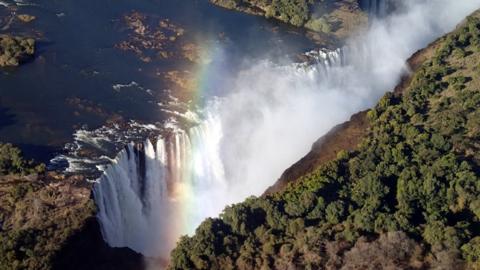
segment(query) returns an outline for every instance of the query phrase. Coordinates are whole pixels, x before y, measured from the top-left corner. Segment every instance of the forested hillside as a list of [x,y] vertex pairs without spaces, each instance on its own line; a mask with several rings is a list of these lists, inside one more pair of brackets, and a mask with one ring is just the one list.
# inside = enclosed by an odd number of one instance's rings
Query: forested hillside
[[205,220],[191,237],[184,236],[172,253],[170,269],[386,269],[421,269],[435,267],[442,269],[480,269],[480,142],[480,13],[476,12],[454,31],[436,42],[430,55],[412,76],[402,93],[387,93],[368,114],[370,130],[355,151],[341,151],[337,158],[291,184],[284,191],[261,198],[251,197],[243,203],[227,207],[219,218]]

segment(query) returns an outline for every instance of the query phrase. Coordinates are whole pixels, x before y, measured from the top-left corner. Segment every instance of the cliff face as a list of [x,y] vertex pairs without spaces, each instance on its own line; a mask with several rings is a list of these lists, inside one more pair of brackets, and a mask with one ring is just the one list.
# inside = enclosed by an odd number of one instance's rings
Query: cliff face
[[320,138],[314,143],[310,152],[304,157],[294,164],[283,173],[278,181],[266,190],[264,196],[284,190],[289,183],[295,182],[302,177],[312,172],[324,164],[335,159],[340,151],[353,151],[361,141],[366,134],[369,126],[368,120],[366,116],[367,111],[363,111],[352,116],[350,120],[335,127],[325,135]]
[[[253,197],[240,204],[227,207],[219,218],[204,220],[193,237],[183,237],[172,254],[170,269],[423,269],[477,269],[480,264],[480,170],[479,139],[480,121],[479,63],[480,57],[480,12],[476,12],[454,31],[413,56],[410,62],[413,72],[402,80],[394,93],[388,93],[360,119],[369,119],[366,123],[353,116],[352,121],[336,128],[345,133],[342,140],[336,137],[334,131],[321,140],[304,160],[305,164],[298,163],[283,175],[298,180],[280,191],[260,198]],[[352,134],[364,134],[358,144],[342,144]],[[314,152],[322,148],[334,149],[323,155]],[[337,142],[338,147],[322,145],[322,141]],[[356,149],[352,151],[336,151],[344,147]]]

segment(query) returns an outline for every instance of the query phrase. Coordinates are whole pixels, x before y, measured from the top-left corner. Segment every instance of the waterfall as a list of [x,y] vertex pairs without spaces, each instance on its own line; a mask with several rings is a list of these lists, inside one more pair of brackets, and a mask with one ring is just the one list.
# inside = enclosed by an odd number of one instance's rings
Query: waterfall
[[216,203],[216,195],[220,195],[226,184],[217,146],[221,137],[221,129],[215,119],[208,119],[200,125],[190,129],[188,133],[181,130],[176,130],[164,138],[159,138],[154,145],[148,138],[144,143],[130,143],[117,156],[112,165],[108,167],[94,185],[94,195],[98,210],[98,217],[105,240],[113,247],[129,247],[148,256],[167,255],[181,234],[192,233],[194,228],[207,216],[217,215],[223,206]]
[[[228,183],[221,153],[223,135],[222,122],[214,106],[210,106],[210,112],[201,123],[186,131],[176,128],[169,134],[160,136],[154,144],[148,139],[141,143],[129,143],[105,170],[94,186],[94,195],[98,210],[98,217],[105,240],[113,247],[129,247],[148,256],[167,255],[181,234],[192,233],[202,220],[210,216],[217,216],[227,204],[235,202],[244,197],[238,197],[229,193],[234,183]],[[334,66],[341,65],[341,51],[316,50],[306,54],[311,60],[311,64],[297,64],[279,68],[288,73],[296,72],[298,77],[316,79],[320,76],[327,76],[329,69]],[[266,182],[259,190],[265,189],[271,182]]]
[[304,73],[311,80],[328,77],[329,72],[332,68],[341,66],[345,63],[344,55],[344,51],[341,49],[331,50],[321,49],[308,51],[304,55],[308,60],[305,62],[287,66],[283,68],[294,74],[297,74],[300,78]]
[[379,18],[382,18],[393,12],[395,8],[398,1],[399,0],[361,0],[360,3],[361,7],[368,12],[371,16]]
[[[426,1],[406,0],[406,11],[372,22],[369,30],[352,41],[344,50],[332,51],[319,50],[307,53],[308,63],[279,66],[267,60],[255,62],[237,75],[226,95],[204,108],[203,120],[190,128],[178,128],[157,138],[155,145],[149,140],[139,144],[129,144],[97,180],[93,190],[103,235],[108,244],[117,247],[129,247],[148,256],[167,255],[180,235],[192,233],[194,229],[205,217],[217,216],[226,205],[240,201],[251,195],[259,195],[279,177],[284,170],[308,152],[313,142],[336,125],[348,119],[352,114],[373,106],[386,91],[392,90],[407,69],[405,62],[414,52],[430,43],[437,37],[451,30],[457,23],[480,5],[480,0],[464,0],[461,4],[448,0]],[[415,25],[423,26],[412,30]],[[372,5],[380,2],[370,1]]]

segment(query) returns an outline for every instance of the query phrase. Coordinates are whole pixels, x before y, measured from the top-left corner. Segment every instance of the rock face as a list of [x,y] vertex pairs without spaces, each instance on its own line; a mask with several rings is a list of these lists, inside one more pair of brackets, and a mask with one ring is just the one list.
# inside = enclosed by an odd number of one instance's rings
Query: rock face
[[35,40],[31,38],[16,37],[14,36],[2,35],[0,38],[0,67],[11,66],[17,66],[31,58],[32,58],[35,52]]
[[355,149],[367,132],[369,125],[365,110],[352,116],[350,120],[333,128],[330,132],[318,139],[313,145],[311,150],[308,154],[286,170],[275,184],[267,189],[265,195],[283,190],[289,183],[294,182],[298,179],[307,174],[310,173],[323,164],[336,158],[338,153],[343,150],[346,151],[351,151]]

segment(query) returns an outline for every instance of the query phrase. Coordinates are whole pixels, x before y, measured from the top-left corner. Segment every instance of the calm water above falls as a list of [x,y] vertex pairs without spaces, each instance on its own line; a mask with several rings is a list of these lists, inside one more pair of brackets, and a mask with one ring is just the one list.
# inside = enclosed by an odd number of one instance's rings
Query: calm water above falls
[[[84,125],[93,129],[120,118],[126,121],[132,119],[147,123],[165,120],[166,116],[157,103],[170,101],[172,93],[165,90],[172,88],[162,74],[171,70],[187,70],[196,78],[201,69],[207,69],[210,64],[224,73],[232,72],[250,59],[271,56],[277,57],[303,52],[311,48],[312,44],[301,35],[284,27],[280,28],[264,19],[222,9],[209,4],[205,1],[185,0],[147,0],[137,1],[89,0],[81,1],[68,0],[64,1],[32,1],[18,7],[17,13],[33,14],[38,18],[28,25],[15,22],[9,27],[1,24],[2,33],[33,35],[39,38],[37,48],[38,52],[35,60],[17,69],[5,69],[0,72],[0,140],[21,145],[28,155],[46,161],[66,143],[72,140],[72,133]],[[128,31],[122,17],[134,11],[150,16],[148,22],[153,29],[160,19],[168,19],[176,25],[185,29],[185,38],[210,53],[213,61],[206,64],[193,63],[177,57],[166,59],[155,58],[146,64],[134,52],[118,50],[115,45],[129,38],[132,31]],[[220,95],[229,90],[225,83],[212,86],[197,99],[212,95]],[[12,14],[9,8],[0,5],[0,15]],[[15,2],[6,1],[12,9]],[[130,85],[115,89],[114,85]]]

